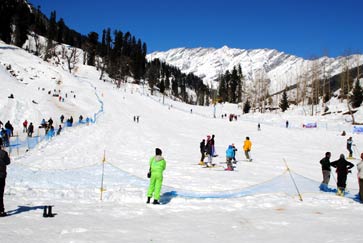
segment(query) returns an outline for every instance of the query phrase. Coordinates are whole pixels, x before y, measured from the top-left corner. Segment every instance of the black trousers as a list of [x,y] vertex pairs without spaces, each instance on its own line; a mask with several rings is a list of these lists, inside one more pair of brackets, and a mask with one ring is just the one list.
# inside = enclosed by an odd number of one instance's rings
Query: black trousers
[[0,212],[4,212],[4,199],[3,201],[4,196],[5,182],[6,178],[0,178]]
[[345,189],[346,187],[347,174],[345,173],[338,173],[337,178],[337,187]]

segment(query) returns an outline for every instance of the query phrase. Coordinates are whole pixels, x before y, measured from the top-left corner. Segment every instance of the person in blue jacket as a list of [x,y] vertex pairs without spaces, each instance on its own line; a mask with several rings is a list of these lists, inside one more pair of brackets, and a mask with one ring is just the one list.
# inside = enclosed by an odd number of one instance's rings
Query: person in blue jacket
[[234,170],[232,164],[232,160],[235,155],[235,152],[232,145],[229,145],[226,151],[226,156],[227,168],[224,170],[232,171]]

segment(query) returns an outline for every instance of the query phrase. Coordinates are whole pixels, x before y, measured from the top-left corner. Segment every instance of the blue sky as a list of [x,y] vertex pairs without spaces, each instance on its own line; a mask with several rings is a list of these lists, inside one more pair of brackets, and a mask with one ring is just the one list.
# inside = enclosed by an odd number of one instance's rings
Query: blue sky
[[57,21],[61,16],[68,26],[84,34],[94,31],[101,33],[104,28],[118,29],[124,32],[129,31],[138,38],[147,43],[148,52],[163,51],[179,47],[212,47],[219,48],[225,45],[230,47],[244,49],[269,48],[306,58],[311,58],[326,55],[334,57],[348,53],[363,53],[363,0],[357,0],[225,0],[221,1],[191,0],[126,0],[91,0],[28,0],[35,6],[41,5],[41,11],[49,17],[52,10],[57,11]]

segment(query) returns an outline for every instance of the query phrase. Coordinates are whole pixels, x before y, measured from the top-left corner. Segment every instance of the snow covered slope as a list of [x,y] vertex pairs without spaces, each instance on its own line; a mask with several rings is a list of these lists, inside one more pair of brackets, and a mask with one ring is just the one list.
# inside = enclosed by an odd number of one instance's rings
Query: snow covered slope
[[[180,68],[183,72],[187,73],[191,72],[200,77],[207,83],[212,83],[217,80],[219,74],[223,74],[226,70],[232,70],[234,66],[241,65],[243,73],[248,83],[253,83],[259,79],[267,79],[271,80],[270,93],[284,89],[288,85],[293,84],[300,79],[297,76],[302,75],[312,68],[313,60],[308,60],[271,49],[253,49],[249,50],[230,48],[225,46],[219,49],[213,48],[182,48],[172,49],[165,52],[156,52],[152,53],[147,56],[148,60],[157,58],[169,64]],[[322,57],[315,61],[320,66],[320,76],[324,75],[322,66],[325,66],[325,75],[331,76],[341,72],[343,65],[343,57],[334,58]],[[353,55],[348,58],[349,67],[353,67],[363,63],[363,55]]]
[[[350,193],[345,197],[339,197],[332,193],[320,192],[319,187],[322,176],[319,161],[327,150],[332,152],[332,159],[338,158],[341,153],[346,154],[346,137],[340,136],[342,129],[346,130],[348,136],[353,136],[355,157],[363,148],[363,136],[352,133],[352,127],[340,113],[329,116],[306,116],[298,110],[290,110],[284,113],[272,113],[241,115],[241,109],[232,104],[219,104],[214,107],[193,106],[170,100],[159,95],[151,96],[149,91],[135,84],[123,84],[119,90],[110,82],[99,81],[99,73],[95,68],[81,65],[71,75],[59,65],[52,65],[20,49],[0,43],[0,113],[2,121],[10,120],[21,138],[26,137],[21,131],[21,123],[24,118],[39,124],[41,118],[53,117],[57,124],[60,113],[67,116],[92,115],[103,107],[103,111],[95,124],[67,128],[61,135],[40,143],[28,152],[12,150],[5,193],[5,207],[11,216],[0,219],[0,229],[1,243],[25,242],[32,243],[59,242],[304,242],[362,242],[361,225],[362,205],[354,198],[357,191],[356,168],[348,176],[347,182]],[[156,147],[160,147],[168,165],[164,174],[162,205],[149,205],[145,204],[148,181],[146,176],[149,166],[149,159]],[[219,156],[214,158],[217,167],[209,169],[197,165],[200,159],[199,144],[202,139],[214,133],[216,150]],[[236,168],[233,172],[225,171],[225,150],[232,142],[238,147]],[[245,162],[242,147],[246,136],[251,137],[253,162]],[[54,205],[53,212],[58,214],[53,218],[42,218],[43,205]],[[302,202],[285,167],[284,158],[288,163],[302,195]],[[62,94],[76,94],[76,98],[68,96],[63,103],[48,93],[49,89],[53,95],[54,88]],[[318,128],[305,130],[301,125],[307,122],[317,122]],[[230,122],[220,114],[239,114],[237,121]],[[103,164],[104,170],[103,197],[101,202],[100,193]],[[333,176],[329,185],[333,190],[336,184]],[[287,130],[284,125],[286,120],[290,120],[290,126]],[[140,116],[139,124],[133,120],[133,116]],[[261,122],[261,131],[257,130],[257,122]],[[14,93],[14,99],[8,99],[9,93]],[[359,160],[351,160],[355,165]],[[214,110],[217,118],[213,118]]]

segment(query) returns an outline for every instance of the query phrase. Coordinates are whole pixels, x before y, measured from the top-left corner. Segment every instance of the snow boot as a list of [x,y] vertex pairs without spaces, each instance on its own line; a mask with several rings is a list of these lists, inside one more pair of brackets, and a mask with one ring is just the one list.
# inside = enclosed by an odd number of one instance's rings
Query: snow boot
[[201,161],[197,164],[201,165],[205,165],[206,164],[202,161]]
[[48,206],[44,206],[43,211],[43,217],[48,217],[47,210]]
[[47,217],[54,217],[54,214],[52,212],[52,206],[48,206],[48,210]]
[[0,212],[0,217],[4,217],[8,216],[6,212]]
[[157,200],[155,200],[154,199],[153,204],[155,204],[159,205],[161,203]]
[[149,204],[150,202],[151,197],[148,197],[147,200],[147,202],[145,203]]

